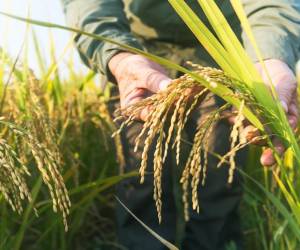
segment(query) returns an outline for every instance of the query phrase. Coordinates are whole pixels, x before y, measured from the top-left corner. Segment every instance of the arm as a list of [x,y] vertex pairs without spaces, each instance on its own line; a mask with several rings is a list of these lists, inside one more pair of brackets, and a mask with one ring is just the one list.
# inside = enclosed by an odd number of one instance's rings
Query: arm
[[[123,9],[124,7],[122,0],[62,0],[67,22],[68,25],[91,33],[114,39],[118,42],[142,49],[142,47],[130,32],[129,24]],[[75,42],[82,59],[86,65],[95,71],[99,71],[107,76],[112,81],[112,76],[108,68],[108,63],[113,56],[124,49],[112,44],[99,41],[89,37],[78,34],[75,38]]]
[[[75,41],[81,57],[86,64],[95,71],[99,71],[106,75],[109,80],[114,80],[117,82],[120,94],[120,103],[122,108],[134,103],[166,87],[170,80],[161,66],[140,55],[135,55],[124,51],[118,46],[103,42],[81,35],[77,35]],[[142,49],[142,47],[130,32],[130,28],[123,9],[124,7],[122,0],[62,0],[67,19],[68,25],[95,34],[111,38],[121,43]],[[144,120],[147,116],[148,112],[146,108],[137,118]]]
[[[263,57],[263,59],[277,59],[287,64],[292,69],[294,69],[300,47],[300,0],[243,0],[244,7],[253,32]],[[244,32],[242,36],[245,48],[253,61],[258,61],[252,46]]]

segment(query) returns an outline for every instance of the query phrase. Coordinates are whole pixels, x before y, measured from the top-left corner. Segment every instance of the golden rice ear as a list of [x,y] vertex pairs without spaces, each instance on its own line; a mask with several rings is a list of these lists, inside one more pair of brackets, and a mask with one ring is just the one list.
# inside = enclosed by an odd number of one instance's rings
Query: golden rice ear
[[210,136],[216,124],[222,117],[221,115],[223,111],[229,107],[227,104],[210,112],[202,122],[198,125],[190,153],[183,172],[181,180],[182,184],[183,192],[183,198],[185,218],[188,219],[189,217],[188,213],[189,205],[188,195],[189,193],[189,178],[191,177],[190,185],[192,190],[192,205],[193,209],[199,212],[200,207],[198,201],[198,189],[200,183],[204,184],[206,178],[208,161],[207,156],[209,152],[208,143],[209,145]]
[[53,126],[50,120],[47,116],[47,112],[43,105],[43,100],[40,99],[40,95],[39,82],[32,73],[30,73],[29,82],[29,88],[30,92],[27,103],[28,108],[31,112],[32,119],[28,121],[27,127],[28,129],[27,137],[25,136],[30,147],[38,168],[43,178],[44,183],[46,184],[49,190],[52,201],[54,211],[58,211],[62,213],[65,230],[68,231],[67,218],[71,206],[71,202],[69,198],[67,189],[60,171],[62,165],[62,159],[56,139],[57,137],[54,131]]
[[52,200],[53,210],[62,214],[64,226],[66,231],[68,230],[67,219],[71,204],[68,194],[61,172],[63,163],[53,126],[48,115],[48,111],[45,107],[45,100],[42,99],[43,94],[41,94],[40,83],[35,77],[33,73],[29,70],[27,73],[26,84],[23,89],[24,106],[22,110],[16,105],[15,95],[10,96],[10,108],[13,109],[12,118],[13,122],[4,118],[0,119],[0,124],[7,129],[4,130],[8,138],[13,138],[16,142],[16,148],[11,148],[3,138],[0,143],[0,159],[5,165],[0,171],[0,190],[13,209],[20,214],[23,210],[21,201],[25,199],[32,201],[27,186],[25,176],[30,174],[29,169],[26,168],[25,164],[28,160],[26,156],[30,155],[30,161],[33,159],[40,174],[49,191]]
[[244,101],[242,101],[240,108],[239,108],[237,116],[230,135],[231,141],[231,148],[229,158],[229,166],[230,164],[229,171],[228,182],[230,185],[233,181],[234,172],[236,168],[236,164],[234,159],[237,151],[235,148],[235,147],[238,142],[239,133],[240,129],[243,125],[244,115],[243,117],[242,111],[244,107]]
[[[116,119],[125,118],[119,129],[118,133],[125,127],[133,122],[143,108],[152,106],[148,117],[144,124],[142,129],[136,140],[135,150],[137,150],[142,140],[144,141],[141,163],[139,171],[141,177],[140,182],[143,184],[149,159],[150,146],[155,146],[153,157],[154,187],[154,198],[157,210],[159,222],[161,222],[162,218],[161,210],[163,205],[161,201],[162,189],[161,181],[162,177],[163,164],[171,148],[175,150],[176,158],[176,164],[180,163],[182,136],[185,126],[191,114],[208,96],[209,90],[196,81],[188,75],[183,75],[180,78],[173,80],[166,90],[145,99],[122,110],[118,110],[119,115]],[[198,187],[200,183],[205,184],[208,162],[208,148],[209,138],[216,123],[223,118],[222,113],[231,106],[227,104],[210,112],[197,128],[191,150],[188,158],[184,166],[181,178],[185,218],[188,219],[189,199],[189,189],[191,188],[193,209],[199,211],[198,196]],[[236,87],[240,83],[228,77],[221,70],[189,63],[194,69],[197,74],[213,85],[223,84],[231,88]],[[235,166],[234,159],[236,151],[242,146],[238,144],[238,132],[243,120],[242,112],[244,107],[243,101],[238,113],[238,122],[236,122],[231,133],[231,151],[221,159],[220,163],[229,162],[230,166],[228,182],[232,183]],[[231,94],[252,102],[249,94],[241,88],[237,93]]]
[[0,185],[0,190],[3,195],[5,199],[10,205],[13,210],[21,214],[23,210],[22,200],[27,199],[30,203],[32,199],[26,183],[25,176],[29,174],[28,170],[19,158],[17,154],[12,147],[8,144],[6,140],[2,139],[0,141],[0,147],[1,167],[0,174],[1,178]]

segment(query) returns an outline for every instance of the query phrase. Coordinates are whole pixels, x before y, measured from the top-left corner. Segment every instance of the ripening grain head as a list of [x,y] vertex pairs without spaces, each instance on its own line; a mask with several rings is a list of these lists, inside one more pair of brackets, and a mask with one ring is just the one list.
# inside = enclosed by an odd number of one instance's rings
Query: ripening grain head
[[[141,133],[136,139],[136,150],[141,142],[141,138],[145,138],[140,168],[141,184],[144,180],[149,156],[149,148],[154,144],[155,146],[153,167],[154,175],[154,198],[157,209],[159,221],[162,219],[161,210],[162,205],[161,200],[161,182],[163,165],[169,151],[169,149],[174,149],[176,156],[176,161],[179,165],[181,152],[182,134],[186,124],[193,111],[197,109],[200,103],[211,97],[207,95],[210,91],[188,75],[183,75],[180,78],[173,80],[166,90],[158,93],[135,104],[119,111],[118,119],[126,117],[119,131],[125,126],[131,124],[144,107],[151,106],[151,111],[144,124]],[[198,196],[198,187],[200,183],[204,184],[207,173],[208,161],[208,144],[210,137],[215,125],[220,119],[224,119],[223,112],[231,106],[227,104],[212,111],[202,121],[197,128],[188,159],[185,163],[181,178],[185,218],[188,219],[189,195],[190,187],[192,191],[192,208],[199,211]],[[195,72],[213,86],[217,88],[219,83],[231,88],[235,85],[237,90],[232,94],[239,98],[247,100],[247,105],[252,102],[251,96],[243,86],[237,81],[228,77],[220,70],[208,67],[204,67],[190,63],[195,68]],[[237,150],[243,147],[247,143],[238,143],[240,129],[243,119],[242,113],[243,105],[242,105],[237,115],[238,119],[233,128],[231,135],[231,149],[220,161],[220,166],[224,163],[230,163],[228,182],[232,183],[235,169],[234,157]]]

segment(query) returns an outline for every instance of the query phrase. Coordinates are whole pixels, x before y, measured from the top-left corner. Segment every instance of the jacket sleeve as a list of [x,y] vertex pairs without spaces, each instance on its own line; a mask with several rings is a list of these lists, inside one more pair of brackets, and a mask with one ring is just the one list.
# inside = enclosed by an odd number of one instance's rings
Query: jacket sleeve
[[[264,59],[279,59],[285,62],[293,69],[298,58],[300,43],[300,0],[243,0],[244,7],[261,53]],[[257,57],[251,44],[246,35],[243,32],[242,36],[245,48],[253,61],[258,61]]]
[[[131,34],[129,24],[124,11],[123,0],[62,0],[63,5],[66,16],[67,25],[91,33],[96,34],[113,39],[121,43],[129,45],[136,48],[142,49],[142,47],[134,36]],[[108,68],[108,61],[117,53],[123,50],[121,47],[94,39],[83,35],[77,34],[75,38],[75,42],[81,58],[87,66],[94,70],[104,74],[111,80],[113,79]]]

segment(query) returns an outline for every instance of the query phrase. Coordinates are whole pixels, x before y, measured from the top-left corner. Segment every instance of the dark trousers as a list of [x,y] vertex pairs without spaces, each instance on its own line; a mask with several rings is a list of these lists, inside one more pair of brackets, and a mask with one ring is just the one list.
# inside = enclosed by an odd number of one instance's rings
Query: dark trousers
[[[229,186],[227,182],[228,172],[228,167],[224,166],[216,168],[219,160],[214,156],[210,155],[209,160],[207,177],[205,186],[199,185],[199,196],[200,212],[199,214],[194,211],[190,210],[190,220],[184,223],[181,198],[181,188],[179,184],[179,177],[182,170],[182,166],[177,166],[172,156],[169,156],[163,168],[163,172],[162,183],[163,187],[162,202],[162,224],[158,223],[155,205],[153,198],[153,185],[152,162],[153,148],[149,154],[148,171],[144,184],[140,184],[137,177],[128,179],[120,183],[117,188],[117,195],[136,216],[162,237],[172,243],[176,243],[180,249],[187,250],[209,250],[242,249],[242,236],[239,219],[238,208],[242,193],[240,179],[239,175],[236,172],[234,182]],[[148,232],[129,214],[117,203],[117,215],[118,235],[120,244],[131,250],[154,250],[167,249]],[[126,162],[125,171],[137,170],[140,164],[143,145],[141,145],[137,153],[133,152],[136,137],[142,129],[142,122],[135,122],[133,125],[123,131],[121,135]],[[221,155],[225,154],[229,149],[229,138],[230,128],[227,121],[220,121],[214,130],[210,143],[212,146],[211,150]],[[188,123],[185,129],[186,137],[188,141],[192,142],[195,129],[198,121],[192,118]],[[192,146],[183,143],[183,155],[182,160],[184,163],[184,157]],[[238,163],[244,160],[243,153],[238,158]],[[236,248],[227,248],[231,244],[236,244]]]

